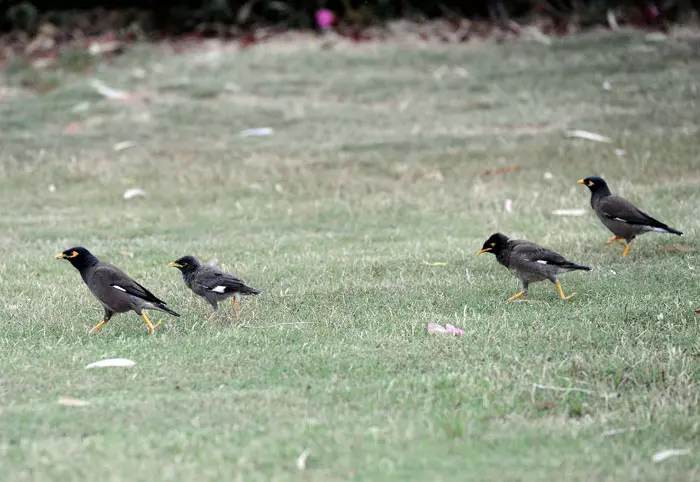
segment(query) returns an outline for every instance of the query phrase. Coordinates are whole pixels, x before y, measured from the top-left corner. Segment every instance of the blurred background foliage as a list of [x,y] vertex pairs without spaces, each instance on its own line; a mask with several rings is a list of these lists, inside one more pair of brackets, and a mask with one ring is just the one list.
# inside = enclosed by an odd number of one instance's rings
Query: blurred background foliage
[[396,19],[419,21],[441,18],[452,20],[464,19],[500,22],[532,18],[545,18],[556,23],[575,24],[582,27],[608,24],[610,12],[614,14],[620,24],[645,25],[661,25],[690,20],[700,9],[700,0],[372,0],[169,0],[115,0],[101,1],[79,0],[0,0],[0,32],[20,31],[34,36],[42,24],[49,23],[61,29],[80,29],[88,34],[107,27],[124,29],[138,25],[140,31],[149,33],[178,34],[195,31],[205,35],[224,35],[269,26],[284,28],[316,28],[315,14],[320,9],[327,9],[334,13],[337,25],[356,27],[378,25]]

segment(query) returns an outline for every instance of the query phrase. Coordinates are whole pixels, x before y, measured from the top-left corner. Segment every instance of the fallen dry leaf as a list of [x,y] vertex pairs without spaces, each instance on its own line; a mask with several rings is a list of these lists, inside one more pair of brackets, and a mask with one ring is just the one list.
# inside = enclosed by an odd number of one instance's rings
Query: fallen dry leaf
[[114,152],[119,152],[136,146],[136,143],[131,141],[125,141],[117,143],[113,147]]
[[551,409],[555,406],[554,402],[550,401],[536,401],[534,405],[536,409],[543,410],[547,410]]
[[661,252],[675,253],[673,252],[681,253],[686,253],[695,252],[695,248],[691,246],[684,245],[678,244],[673,244],[665,246],[659,248],[660,253]]
[[80,407],[88,406],[89,402],[82,400],[77,399],[70,397],[61,397],[57,400],[57,404],[65,406]]
[[504,203],[504,211],[507,212],[512,212],[513,210],[513,203],[511,199],[506,199]]
[[612,143],[611,139],[605,136],[595,133],[589,131],[581,130],[571,130],[566,132],[566,136],[570,138],[578,138],[604,143]]
[[306,449],[297,457],[296,462],[297,469],[301,471],[306,470],[308,458],[310,454],[310,449]]
[[87,111],[90,107],[90,102],[85,101],[77,104],[71,109],[71,112],[75,113],[79,113]]
[[133,258],[134,254],[131,252],[124,251],[120,251],[119,254],[122,256],[129,257]]
[[488,169],[484,171],[484,175],[496,175],[513,172],[517,172],[521,170],[521,167],[516,165],[517,166],[511,166],[493,169]]
[[428,266],[438,267],[439,266],[446,266],[447,264],[447,262],[433,262],[423,261],[423,265],[424,264]]
[[143,94],[135,94],[111,88],[98,79],[91,79],[90,84],[99,94],[108,99],[126,104],[137,104],[141,102],[143,98]]
[[243,137],[255,137],[268,136],[273,134],[274,130],[269,127],[263,127],[261,128],[256,128],[248,129],[241,131],[240,135]]
[[91,55],[95,56],[112,53],[122,53],[122,46],[120,42],[116,40],[112,40],[110,41],[104,41],[94,42],[89,45],[88,51]]
[[604,438],[621,434],[634,431],[637,429],[635,427],[631,427],[629,428],[623,428],[607,430],[600,435]]
[[667,450],[659,451],[653,455],[652,460],[654,463],[658,463],[672,457],[676,457],[690,454],[690,449],[669,449]]
[[135,366],[136,363],[132,360],[120,358],[113,359],[108,359],[102,360],[88,364],[85,368],[87,369],[91,368],[114,367],[125,367],[127,368]]
[[126,190],[123,195],[123,199],[127,200],[138,197],[146,197],[146,193],[143,189],[137,188],[133,188]]
[[577,209],[562,209],[552,210],[551,214],[559,216],[582,216],[586,213],[584,209],[579,209],[575,208]]
[[109,87],[101,81],[97,79],[92,79],[90,84],[98,93],[106,98],[113,100],[124,100],[128,99],[129,95],[127,92],[114,89]]

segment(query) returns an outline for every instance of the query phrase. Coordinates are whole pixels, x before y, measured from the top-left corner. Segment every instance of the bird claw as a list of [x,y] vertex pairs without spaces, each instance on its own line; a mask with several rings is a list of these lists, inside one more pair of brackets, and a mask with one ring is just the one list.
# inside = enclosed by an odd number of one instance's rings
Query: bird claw
[[568,300],[575,296],[577,293],[575,292],[567,296],[561,298],[564,300]]
[[99,329],[107,323],[106,321],[102,321],[89,330],[88,334],[92,334],[96,333]]
[[526,295],[526,292],[521,292],[511,297],[506,301],[508,302],[512,302],[520,298],[521,297]]
[[611,244],[611,243],[615,242],[622,245],[626,244],[619,238],[620,237],[614,236],[607,240],[606,244],[605,242],[605,247],[609,247]]

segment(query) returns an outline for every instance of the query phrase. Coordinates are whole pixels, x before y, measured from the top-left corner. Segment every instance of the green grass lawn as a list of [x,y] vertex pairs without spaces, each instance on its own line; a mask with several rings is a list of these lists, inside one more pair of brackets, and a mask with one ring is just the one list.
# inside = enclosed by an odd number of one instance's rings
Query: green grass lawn
[[[314,43],[261,45],[250,50],[202,49],[179,56],[159,47],[139,46],[114,61],[94,65],[90,73],[34,72],[18,63],[4,72],[0,92],[0,364],[0,472],[5,480],[319,480],[700,480],[700,329],[693,308],[700,308],[700,218],[700,39],[647,43],[642,34],[556,39],[553,44],[363,45],[324,50]],[[86,333],[102,316],[102,307],[89,293],[76,270],[53,255],[81,244],[105,261],[117,264],[184,316],[175,319],[153,311],[151,318],[165,322],[152,337],[135,314],[118,315],[94,337]],[[519,288],[517,280],[490,255],[475,256],[485,239],[495,231],[538,242],[593,270],[562,276],[563,289],[578,295],[562,302],[550,282],[531,285],[528,303],[505,303]],[[588,190],[575,181],[589,175],[603,175],[615,191],[687,235],[682,238],[654,233],[639,237],[626,259],[620,246],[603,247],[609,235],[590,210]],[[220,263],[266,293],[243,301],[241,324],[228,303],[211,323],[209,304],[191,294],[169,262],[187,253]],[[142,102],[123,104],[102,98],[89,84],[91,77],[141,96]],[[88,363],[113,356],[133,359],[134,368],[84,369]],[[428,335],[427,322],[452,323],[467,331],[464,337]],[[611,137],[612,144],[565,138],[567,129],[585,129]],[[654,463],[651,456],[665,449],[690,449],[691,454]],[[242,137],[240,130],[272,126],[272,137]],[[552,209],[586,208],[582,217],[554,216]],[[51,82],[57,87],[41,95],[20,86]],[[61,396],[90,402],[85,408],[58,405]],[[146,189],[148,197],[124,201],[125,189]],[[297,469],[297,457],[307,449],[306,470]],[[118,152],[112,146],[127,140],[137,146]],[[534,384],[585,391],[535,390]],[[491,175],[486,171],[516,166],[517,171]]]

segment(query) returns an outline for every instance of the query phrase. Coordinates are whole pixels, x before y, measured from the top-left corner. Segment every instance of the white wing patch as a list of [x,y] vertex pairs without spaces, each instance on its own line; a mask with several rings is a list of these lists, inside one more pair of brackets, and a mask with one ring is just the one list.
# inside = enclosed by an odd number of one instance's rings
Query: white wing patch
[[535,262],[546,265],[549,263],[545,260],[538,260]]
[[613,220],[614,220],[625,223],[630,223],[626,220],[618,217],[614,217]]
[[210,291],[223,294],[224,292],[225,294],[226,287],[224,286],[219,285],[211,289]]
[[126,290],[120,286],[116,285],[112,285],[112,287],[120,291],[125,292],[126,292]]

